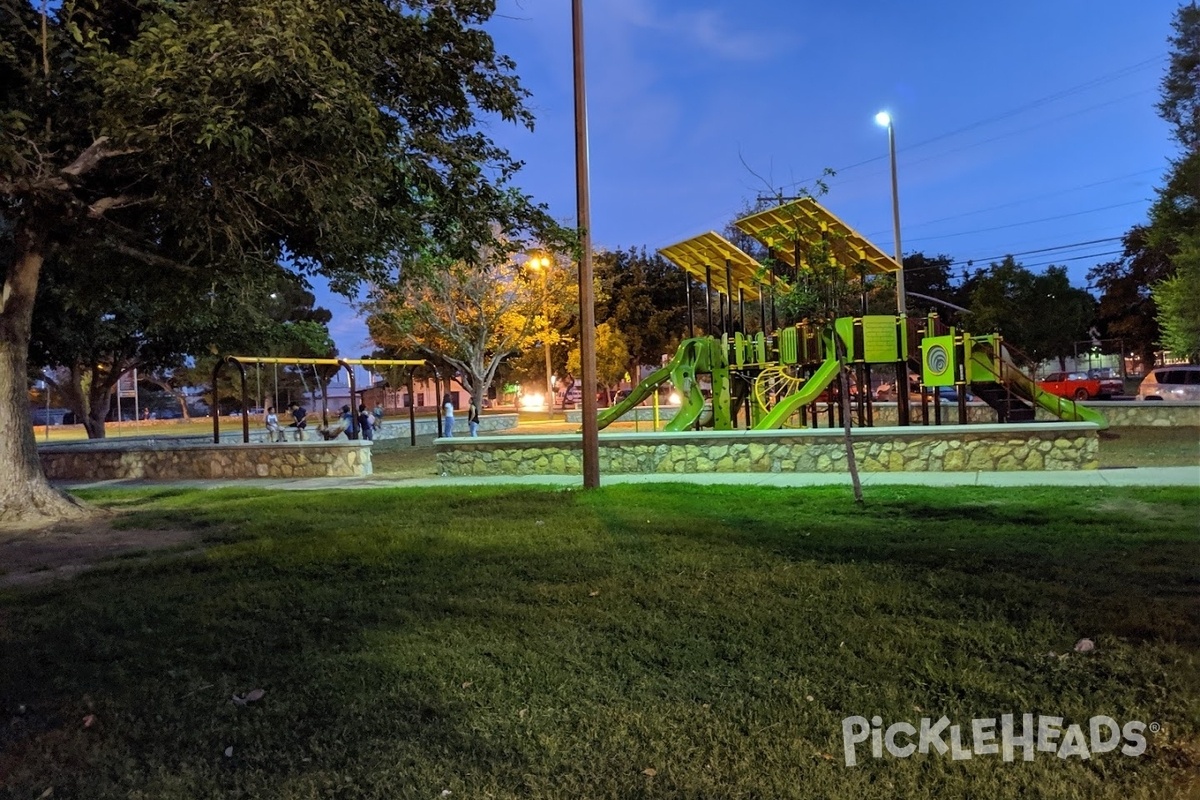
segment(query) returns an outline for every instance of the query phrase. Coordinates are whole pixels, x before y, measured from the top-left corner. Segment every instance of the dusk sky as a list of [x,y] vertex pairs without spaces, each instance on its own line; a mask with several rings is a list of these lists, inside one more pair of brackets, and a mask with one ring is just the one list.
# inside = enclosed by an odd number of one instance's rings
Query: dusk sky
[[[1121,235],[1145,216],[1175,146],[1156,110],[1175,0],[1112,0],[996,3],[866,0],[821,4],[799,0],[585,0],[593,239],[597,248],[661,247],[709,230],[721,230],[758,193],[807,187],[828,167],[837,171],[820,203],[886,251],[894,250],[887,133],[873,121],[877,111],[890,111],[896,130],[903,251],[946,255],[981,267],[1010,253],[1035,272],[1052,263],[1065,265],[1080,287],[1090,266],[1114,258]],[[527,164],[517,182],[564,222],[575,222],[570,15],[569,0],[498,0],[498,15],[488,26],[501,52],[512,55],[538,121],[533,134],[502,123],[489,124],[488,132]],[[318,300],[335,311],[331,329],[343,356],[370,352],[365,327],[348,304],[321,292]]]

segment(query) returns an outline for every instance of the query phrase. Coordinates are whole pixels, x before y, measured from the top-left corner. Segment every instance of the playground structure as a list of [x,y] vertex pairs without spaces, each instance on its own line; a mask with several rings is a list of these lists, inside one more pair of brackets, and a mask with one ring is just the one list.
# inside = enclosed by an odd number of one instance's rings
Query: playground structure
[[[825,325],[803,322],[792,327],[778,327],[774,298],[788,289],[787,277],[779,275],[712,231],[659,250],[663,255],[705,286],[706,329],[720,335],[695,336],[690,280],[686,282],[689,334],[668,363],[641,381],[624,400],[598,416],[600,429],[612,424],[669,381],[681,395],[681,405],[664,430],[674,432],[709,427],[715,430],[771,430],[787,427],[818,427],[821,415],[827,411],[829,428],[843,423],[838,375],[848,369],[859,392],[850,394],[857,426],[873,426],[872,366],[889,366],[896,376],[898,420],[901,427],[911,424],[908,374],[918,375],[922,424],[943,424],[942,389],[955,390],[958,424],[967,424],[966,391],[970,391],[993,408],[1000,423],[1032,422],[1039,407],[1065,422],[1087,422],[1106,429],[1106,418],[1090,408],[1042,390],[1033,378],[1033,363],[995,334],[977,336],[945,325],[934,313],[924,318],[890,315],[842,316]],[[895,273],[901,266],[810,198],[805,198],[737,220],[735,226],[765,244],[771,257],[796,273],[805,268],[804,254],[813,242],[825,243],[833,262],[860,275]],[[763,331],[746,333],[745,300],[758,300]],[[705,378],[710,388],[711,401],[703,395]],[[713,289],[718,294],[714,316]]]
[[[214,390],[225,367],[230,364],[238,369],[240,379],[242,430],[243,443],[250,443],[248,388],[245,364],[266,364],[296,366],[333,367],[346,370],[349,378],[350,400],[351,408],[357,408],[357,389],[354,367],[360,366],[375,370],[381,368],[409,367],[408,377],[410,396],[412,392],[413,368],[427,365],[426,360],[380,359],[290,358],[282,358],[259,356],[242,356],[230,355],[218,360],[213,369],[212,382]],[[357,413],[351,415],[348,433],[351,440],[359,437]],[[213,443],[220,443],[220,413],[213,413]],[[410,436],[415,446],[415,404],[410,404]],[[323,425],[328,425],[328,412],[327,399],[322,392],[322,404],[321,417]],[[439,397],[438,424],[440,430],[440,401]],[[429,365],[434,371],[437,376],[436,367]]]
[[[1042,390],[1019,363],[1020,355],[997,335],[976,336],[947,327],[934,315],[914,320],[893,316],[840,317],[830,326],[800,325],[781,329],[771,336],[742,334],[695,337],[684,341],[670,362],[641,381],[623,401],[599,415],[599,427],[604,428],[634,408],[669,380],[681,394],[681,406],[663,430],[675,432],[708,426],[715,430],[733,430],[741,426],[751,430],[771,430],[787,427],[818,427],[821,415],[827,412],[829,428],[843,423],[837,378],[844,368],[854,372],[854,386],[869,387],[871,365],[894,365],[900,356],[921,378],[920,416],[924,424],[947,422],[937,389],[953,388],[957,396],[957,424],[967,424],[966,391],[972,392],[995,410],[999,422],[1032,422],[1039,407],[1065,422],[1089,422],[1106,429],[1106,418],[1086,406]],[[872,426],[874,400],[869,390],[852,393],[852,410],[859,426]],[[702,389],[704,375],[711,386],[711,403]]]

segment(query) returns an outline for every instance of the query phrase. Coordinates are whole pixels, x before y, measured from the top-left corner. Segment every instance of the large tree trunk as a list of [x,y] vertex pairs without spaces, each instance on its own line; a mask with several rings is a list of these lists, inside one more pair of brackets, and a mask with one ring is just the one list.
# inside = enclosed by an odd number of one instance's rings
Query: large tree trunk
[[29,408],[27,378],[28,349],[37,283],[44,258],[45,237],[23,226],[16,233],[16,254],[13,262],[8,266],[3,291],[0,295],[0,473],[5,477],[0,483],[0,525],[21,525],[45,523],[87,515],[85,507],[51,487],[44,477],[38,457]]
[[95,367],[77,363],[67,369],[69,379],[63,383],[63,391],[67,404],[73,413],[76,421],[83,425],[89,439],[106,439],[105,421],[111,405],[111,387],[107,388],[97,383],[98,375]]

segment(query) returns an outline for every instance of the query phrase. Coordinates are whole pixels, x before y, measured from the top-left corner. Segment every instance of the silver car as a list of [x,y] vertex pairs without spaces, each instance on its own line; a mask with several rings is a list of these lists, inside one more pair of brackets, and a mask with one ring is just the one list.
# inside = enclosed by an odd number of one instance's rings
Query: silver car
[[1139,386],[1137,399],[1149,401],[1182,400],[1187,401],[1200,401],[1200,366],[1176,365],[1156,368],[1149,373]]

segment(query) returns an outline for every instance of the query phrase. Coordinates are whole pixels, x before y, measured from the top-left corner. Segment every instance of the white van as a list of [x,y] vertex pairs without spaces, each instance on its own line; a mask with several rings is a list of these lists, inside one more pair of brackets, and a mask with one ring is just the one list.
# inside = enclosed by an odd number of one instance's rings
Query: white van
[[1200,366],[1188,365],[1174,365],[1154,369],[1145,378],[1139,386],[1137,399],[1149,401],[1182,400],[1189,401],[1200,401]]

